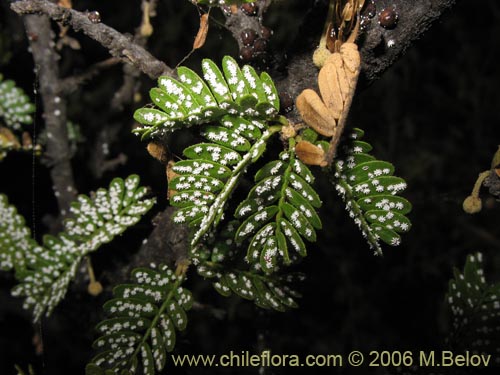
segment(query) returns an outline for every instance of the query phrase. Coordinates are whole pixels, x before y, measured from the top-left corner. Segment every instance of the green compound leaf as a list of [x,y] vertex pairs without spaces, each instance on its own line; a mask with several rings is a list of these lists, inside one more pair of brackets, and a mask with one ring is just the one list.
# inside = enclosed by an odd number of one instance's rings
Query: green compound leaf
[[[64,297],[70,283],[75,276],[77,268],[84,256],[96,250],[103,244],[108,242],[134,224],[154,205],[154,199],[144,199],[147,190],[139,185],[139,176],[132,175],[124,180],[116,178],[110,183],[108,190],[99,189],[92,198],[81,194],[69,209],[74,217],[65,221],[65,231],[56,236],[44,235],[42,247],[30,238],[30,232],[24,225],[24,221],[7,202],[4,196],[0,194],[0,215],[2,219],[0,226],[0,257],[2,269],[15,269],[18,283],[11,292],[15,296],[25,297],[23,308],[33,310],[34,321],[39,321],[44,313],[47,317]],[[4,215],[10,215],[4,219]]]
[[397,195],[406,188],[406,182],[401,178],[393,176],[394,170],[393,165],[387,162],[377,160],[367,153],[372,149],[371,144],[358,140],[365,134],[359,129],[354,129],[349,136],[343,151],[335,164],[335,177],[332,181],[335,185],[337,191],[344,201],[351,217],[360,228],[368,243],[376,254],[382,254],[380,241],[393,246],[399,245],[401,241],[400,233],[404,233],[410,230],[411,222],[405,215],[411,211],[411,204],[405,199]]
[[6,196],[0,193],[0,270],[5,271],[15,270],[19,272],[25,269],[28,263],[33,263],[36,259],[35,253],[39,253],[43,251],[32,238],[30,229],[26,226],[24,218],[18,214],[16,208],[12,205],[10,205]]
[[[249,94],[249,90],[248,88],[241,70],[237,63],[233,58],[229,56],[225,56],[222,61],[222,68],[223,66],[224,75],[230,89],[232,98],[234,100],[239,100],[248,96]],[[255,100],[254,105],[257,104]]]
[[211,230],[215,228],[221,219],[227,202],[246,168],[258,158],[262,152],[269,137],[279,130],[279,126],[268,130],[265,124],[254,121],[249,121],[228,115],[221,119],[220,126],[208,125],[203,127],[202,133],[206,138],[215,143],[202,143],[190,146],[184,150],[184,154],[188,159],[175,163],[172,169],[178,176],[173,177],[170,183],[170,188],[173,193],[170,198],[171,205],[181,207],[174,215],[173,220],[177,223],[188,223],[194,230],[193,238],[191,243],[193,247]]
[[207,141],[187,147],[183,152],[186,159],[175,163],[171,169],[172,173],[169,177],[170,204],[179,208],[172,218],[175,223],[186,223],[192,230],[191,251],[195,251],[200,241],[214,231],[223,217],[226,204],[250,165],[258,160],[264,152],[268,141],[272,135],[280,131],[284,120],[278,116],[279,100],[277,91],[269,75],[265,74],[258,75],[254,69],[248,66],[239,67],[233,58],[227,56],[222,59],[222,70],[211,60],[205,59],[202,63],[203,78],[188,68],[182,67],[177,70],[179,80],[164,75],[158,79],[158,86],[150,91],[153,108],[149,107],[141,108],[135,112],[135,119],[143,126],[133,131],[145,137],[158,136],[167,132],[197,124],[201,126],[200,133]]
[[252,235],[247,251],[247,261],[255,264],[267,274],[276,271],[281,264],[291,264],[290,250],[294,250],[300,256],[306,256],[306,249],[302,237],[313,243],[316,239],[315,229],[322,229],[321,221],[316,211],[321,205],[319,197],[310,184],[315,181],[308,167],[295,157],[293,143],[288,151],[283,152],[278,160],[267,163],[256,173],[255,178],[256,183],[249,193],[247,198],[236,208],[235,218],[245,219],[238,229],[235,235],[235,241],[240,244]]
[[226,297],[230,296],[233,293],[245,299],[253,301],[258,306],[265,309],[271,309],[283,312],[289,309],[298,307],[296,300],[302,296],[289,286],[298,280],[303,281],[303,275],[263,275],[257,272],[234,269],[227,271],[223,271],[221,266],[212,262],[207,262],[199,265],[197,268],[199,274],[206,278],[212,279],[214,288],[217,292]]
[[[161,76],[158,80],[158,86],[150,91],[150,97],[155,108],[142,108],[135,111],[134,118],[141,126],[133,130],[135,134],[140,134],[144,138],[161,135],[187,126],[224,121],[223,117],[231,115],[235,118],[245,118],[249,124],[254,120],[268,120],[277,118],[279,109],[279,96],[272,80],[267,73],[263,73],[259,76],[251,66],[245,66],[241,69],[233,58],[226,56],[222,62],[223,73],[213,61],[206,59],[202,61],[203,79],[190,69],[181,66],[177,71],[179,80],[166,76]],[[255,135],[252,139],[259,139],[260,135]],[[240,134],[244,137],[249,138],[244,134]],[[237,128],[242,129],[238,123]]]
[[454,278],[449,281],[449,287],[446,299],[452,319],[452,327],[449,339],[449,343],[454,350],[473,350],[476,354],[491,355],[491,363],[499,363],[500,356],[500,283],[488,284],[485,279],[483,265],[483,258],[482,253],[468,254],[463,273],[454,268]]
[[32,118],[32,114],[35,110],[35,106],[31,102],[29,98],[22,89],[16,86],[14,81],[10,80],[3,80],[3,75],[0,73],[0,117],[7,126],[15,130],[20,130],[22,124],[31,124],[33,120]]
[[3,75],[0,73],[0,162],[12,151],[39,151],[39,146],[26,143],[21,141],[20,133],[23,124],[32,124],[32,114],[35,110],[35,106],[30,102],[30,98],[26,95],[22,89],[18,88],[12,80],[3,81]]
[[202,135],[209,140],[215,143],[229,148],[237,151],[244,152],[249,150],[251,146],[250,142],[244,137],[237,133],[232,129],[228,129],[224,127],[218,126],[206,126],[203,130]]
[[186,148],[183,152],[184,156],[191,159],[200,159],[211,160],[218,163],[231,166],[236,164],[241,161],[241,155],[237,152],[230,148],[219,145],[215,146],[210,143],[201,143]]
[[196,73],[187,67],[182,66],[177,69],[178,76],[181,82],[187,87],[191,87],[191,92],[193,96],[197,102],[201,103],[206,107],[217,107],[218,103],[207,85]]
[[186,311],[191,308],[193,300],[191,293],[181,286],[183,278],[174,274],[169,268],[161,264],[157,269],[153,264],[152,268],[139,268],[132,271],[132,277],[136,283],[120,285],[114,288],[114,298],[107,302],[103,306],[108,318],[98,324],[96,328],[101,335],[93,344],[93,348],[100,351],[86,368],[87,375],[106,371],[113,374],[154,374],[162,371],[166,363],[167,353],[173,350],[176,340],[176,330],[185,330],[187,323]]

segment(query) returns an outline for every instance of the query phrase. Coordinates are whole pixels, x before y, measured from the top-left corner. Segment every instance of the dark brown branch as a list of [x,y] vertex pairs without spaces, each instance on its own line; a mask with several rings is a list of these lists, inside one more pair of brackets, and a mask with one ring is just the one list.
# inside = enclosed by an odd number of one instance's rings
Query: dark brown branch
[[132,269],[139,267],[147,266],[151,263],[161,264],[159,263],[176,264],[189,258],[187,253],[189,246],[189,233],[187,227],[173,223],[172,217],[175,212],[175,207],[168,207],[166,210],[159,214],[154,220],[155,227],[149,236],[144,242],[140,249],[127,264],[120,267],[115,271],[106,275],[110,288],[129,279],[130,273]]
[[362,59],[362,69],[365,79],[370,81],[377,78],[388,68],[418,39],[441,17],[443,13],[455,3],[455,0],[432,0],[420,1],[401,0],[397,1],[376,1],[378,11],[382,10],[384,6],[395,6],[399,15],[399,20],[397,26],[391,30],[387,30],[379,26],[377,18],[372,19],[370,27],[364,37],[360,38]]
[[24,18],[26,31],[29,36],[30,45],[39,81],[39,88],[42,99],[47,136],[47,148],[46,155],[49,159],[51,167],[50,173],[59,208],[62,216],[68,213],[70,203],[76,196],[76,192],[70,158],[70,152],[66,122],[66,101],[61,92],[58,63],[59,58],[54,49],[53,34],[47,16],[29,15]]
[[[381,0],[376,2],[378,12],[386,6],[395,6],[399,15],[399,22],[393,30],[387,30],[378,25],[378,16],[374,17],[365,32],[361,34],[357,41],[362,58],[362,67],[360,79],[361,88],[371,81],[377,79],[386,70],[396,62],[411,44],[421,37],[444,12],[454,4],[456,0],[432,0],[420,1],[398,0]],[[289,93],[292,97],[296,97],[302,90],[315,85],[318,70],[312,62],[312,56],[317,44],[311,43],[310,49],[292,57],[288,66],[288,74],[286,78],[277,82],[278,88]],[[316,39],[319,43],[319,34]],[[298,38],[304,38],[300,34]]]
[[46,0],[26,0],[12,3],[10,8],[20,15],[27,14],[44,14],[49,16],[52,20],[70,25],[75,31],[81,31],[88,36],[98,42],[103,46],[108,49],[111,55],[131,64],[152,78],[156,78],[163,74],[170,75],[173,73],[172,69],[165,64],[154,57],[146,50],[121,33],[110,27],[102,23],[92,23],[85,13],[70,9],[58,6]]

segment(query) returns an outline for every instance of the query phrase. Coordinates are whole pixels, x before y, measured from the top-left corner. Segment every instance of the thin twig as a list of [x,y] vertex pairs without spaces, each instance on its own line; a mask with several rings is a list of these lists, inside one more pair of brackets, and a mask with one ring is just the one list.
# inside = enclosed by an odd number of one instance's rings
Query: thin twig
[[44,110],[44,116],[47,134],[47,149],[46,154],[51,164],[50,174],[61,215],[64,216],[69,212],[70,202],[76,198],[76,192],[70,158],[70,151],[66,121],[66,100],[61,91],[61,82],[59,78],[58,56],[53,46],[52,31],[48,17],[37,15],[30,15],[23,17],[27,34],[31,36],[30,45],[39,81],[40,92]]
[[98,42],[103,46],[108,49],[111,55],[131,64],[152,78],[156,78],[162,75],[172,75],[172,69],[165,64],[154,57],[142,47],[134,42],[123,34],[112,28],[102,23],[92,23],[86,13],[61,7],[46,0],[25,0],[15,2],[11,4],[11,9],[20,15],[31,14],[44,14],[48,16],[53,20],[70,26],[76,31],[81,31],[88,36]]
[[[132,102],[134,95],[139,89],[138,79],[139,77],[138,71],[129,65],[125,65],[123,68],[123,83],[119,90],[115,93],[111,103],[111,108],[117,111],[122,111],[125,105]],[[143,14],[140,26],[135,29],[134,42],[140,47],[145,48],[148,40],[152,33],[153,29],[150,23],[150,19],[156,16],[156,12],[157,0],[142,0],[141,8]]]

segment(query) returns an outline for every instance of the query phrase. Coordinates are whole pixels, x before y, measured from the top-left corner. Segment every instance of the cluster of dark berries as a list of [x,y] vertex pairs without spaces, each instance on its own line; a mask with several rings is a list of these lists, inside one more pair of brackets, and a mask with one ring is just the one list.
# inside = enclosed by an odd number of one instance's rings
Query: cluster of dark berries
[[240,34],[241,42],[243,46],[240,50],[240,59],[244,62],[248,62],[256,58],[264,56],[266,54],[268,47],[268,41],[273,32],[263,25],[258,32],[253,29],[244,29]]
[[[242,46],[240,50],[240,59],[245,63],[258,58],[261,59],[265,58],[267,52],[269,39],[272,35],[272,31],[263,25],[258,31],[250,28],[247,28],[241,31],[240,36],[241,44]],[[242,12],[249,16],[256,16],[258,11],[256,3],[244,3],[240,8]]]
[[[391,29],[395,28],[397,24],[399,19],[399,15],[397,11],[395,6],[388,6],[380,11],[378,14],[378,24],[382,27],[386,29]],[[361,13],[360,27],[363,30],[367,29],[370,24],[372,19],[377,15],[376,10],[376,5],[374,0],[369,0],[365,5]]]
[[242,5],[241,5],[240,9],[246,14],[250,16],[253,16],[257,14],[257,10],[258,10],[256,3],[252,2],[250,3],[246,3]]

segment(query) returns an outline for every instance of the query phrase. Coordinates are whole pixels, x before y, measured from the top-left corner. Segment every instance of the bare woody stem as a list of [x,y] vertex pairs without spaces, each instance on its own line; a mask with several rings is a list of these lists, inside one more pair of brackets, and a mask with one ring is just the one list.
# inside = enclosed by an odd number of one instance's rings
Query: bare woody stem
[[34,60],[36,72],[39,78],[39,88],[42,100],[47,134],[47,155],[51,164],[50,175],[60,211],[63,216],[69,212],[70,203],[76,198],[76,192],[70,158],[70,152],[66,122],[66,101],[61,92],[61,82],[59,78],[58,57],[54,49],[51,26],[48,17],[37,15],[29,15],[24,18],[25,26]]
[[142,47],[134,42],[124,35],[116,30],[102,23],[92,23],[86,14],[75,10],[62,7],[45,0],[25,0],[15,2],[11,4],[11,9],[20,15],[31,14],[42,14],[46,15],[53,20],[70,26],[76,31],[81,31],[88,36],[107,48],[112,56],[119,58],[123,61],[131,64],[141,71],[153,78],[157,78],[161,75],[172,75],[172,69],[165,64],[154,57]]

